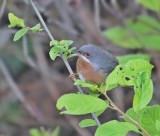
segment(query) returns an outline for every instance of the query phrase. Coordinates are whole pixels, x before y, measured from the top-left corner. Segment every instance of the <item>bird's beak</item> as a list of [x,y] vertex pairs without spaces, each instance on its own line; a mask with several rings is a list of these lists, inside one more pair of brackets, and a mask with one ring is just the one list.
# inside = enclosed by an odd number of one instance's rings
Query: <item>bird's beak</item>
[[79,50],[76,50],[75,52],[78,56],[78,57],[82,56],[82,55]]

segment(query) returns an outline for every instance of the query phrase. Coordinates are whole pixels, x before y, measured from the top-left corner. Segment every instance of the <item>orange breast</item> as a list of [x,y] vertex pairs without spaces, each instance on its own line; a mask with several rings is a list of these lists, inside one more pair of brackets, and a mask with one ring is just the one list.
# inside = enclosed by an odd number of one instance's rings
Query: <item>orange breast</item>
[[79,57],[77,61],[76,68],[77,69],[77,73],[83,77],[86,81],[90,81],[95,83],[99,85],[100,84],[104,82],[106,78],[106,74],[105,73],[104,74],[102,70],[97,71],[93,69],[92,64],[91,64],[87,62],[81,58]]

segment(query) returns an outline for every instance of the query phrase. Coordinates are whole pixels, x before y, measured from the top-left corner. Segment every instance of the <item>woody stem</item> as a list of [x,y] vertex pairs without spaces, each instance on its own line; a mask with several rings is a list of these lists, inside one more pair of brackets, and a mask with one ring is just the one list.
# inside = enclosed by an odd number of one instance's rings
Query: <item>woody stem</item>
[[[54,40],[54,38],[51,33],[43,19],[40,13],[35,5],[32,0],[29,0],[29,1],[35,12],[41,23],[44,28],[44,29],[49,37],[51,39],[49,40]],[[73,71],[71,67],[68,62],[63,55],[62,53],[61,56],[61,57],[70,74],[73,74]],[[93,118],[96,122],[97,126],[100,126],[101,124],[98,118],[95,113],[91,113],[91,114]],[[81,87],[77,85],[77,88],[79,92],[83,94],[83,91]],[[74,77],[74,82],[76,80]]]
[[126,114],[114,104],[114,103],[109,97],[106,92],[105,90],[103,93],[103,94],[108,100],[110,102],[111,106],[113,106],[112,110],[114,107],[114,111],[115,110],[121,114],[122,115],[129,120],[134,124],[140,129],[142,130],[142,133],[143,131],[146,136],[151,136],[141,125],[129,116]]

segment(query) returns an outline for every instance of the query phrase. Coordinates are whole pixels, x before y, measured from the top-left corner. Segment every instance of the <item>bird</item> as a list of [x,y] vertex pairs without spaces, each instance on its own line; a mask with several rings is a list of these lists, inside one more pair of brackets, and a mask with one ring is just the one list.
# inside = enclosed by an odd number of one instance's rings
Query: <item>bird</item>
[[81,80],[86,81],[92,82],[98,85],[100,85],[105,82],[106,79],[110,72],[111,73],[114,69],[118,64],[119,64],[117,58],[113,55],[107,51],[93,44],[87,44],[82,46],[76,51],[78,58],[76,64],[77,75]]

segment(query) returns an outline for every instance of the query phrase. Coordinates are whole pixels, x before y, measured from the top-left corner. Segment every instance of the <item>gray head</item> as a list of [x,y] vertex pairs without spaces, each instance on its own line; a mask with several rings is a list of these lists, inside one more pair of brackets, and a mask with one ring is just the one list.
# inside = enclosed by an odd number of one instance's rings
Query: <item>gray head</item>
[[96,70],[98,70],[102,69],[104,72],[109,73],[118,65],[118,61],[115,56],[114,56],[108,52],[95,45],[91,44],[86,44],[88,45],[85,45],[81,47],[77,50],[78,56],[85,60],[86,61],[90,62]]

